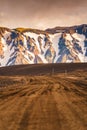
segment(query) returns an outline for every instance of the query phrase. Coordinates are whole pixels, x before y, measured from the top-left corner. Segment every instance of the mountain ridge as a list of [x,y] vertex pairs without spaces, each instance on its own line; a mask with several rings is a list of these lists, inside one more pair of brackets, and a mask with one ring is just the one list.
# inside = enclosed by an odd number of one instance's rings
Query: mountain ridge
[[4,27],[0,27],[0,65],[3,66],[7,66],[19,64],[28,64],[47,63],[58,63],[83,62],[87,62],[87,24],[83,24],[78,26],[79,25],[68,27],[57,27],[49,29],[44,30],[28,28],[24,28],[20,27],[20,28],[11,29]]

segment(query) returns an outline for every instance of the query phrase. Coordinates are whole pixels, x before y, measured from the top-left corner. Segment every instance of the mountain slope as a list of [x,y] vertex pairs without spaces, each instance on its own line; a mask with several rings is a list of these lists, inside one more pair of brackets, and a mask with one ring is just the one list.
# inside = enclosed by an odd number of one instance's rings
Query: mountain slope
[[83,25],[76,26],[70,27],[57,27],[52,29],[48,29],[44,31],[42,30],[33,29],[27,28],[23,28],[11,29],[0,27],[0,65],[3,66],[7,66],[19,64],[27,64],[46,63],[54,63],[81,62],[87,62],[87,25],[85,24]]

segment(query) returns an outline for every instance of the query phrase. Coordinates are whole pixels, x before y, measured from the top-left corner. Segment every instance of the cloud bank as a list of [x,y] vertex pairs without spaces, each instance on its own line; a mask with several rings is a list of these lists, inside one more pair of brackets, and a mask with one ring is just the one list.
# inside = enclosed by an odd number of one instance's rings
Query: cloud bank
[[60,0],[62,1],[54,0],[18,0],[2,0],[4,1],[0,1],[0,26],[4,26],[13,28],[18,27],[25,27],[38,28],[43,29],[51,27],[60,26],[67,26],[76,25],[80,24],[87,23],[87,2],[86,0],[80,1],[82,0]]

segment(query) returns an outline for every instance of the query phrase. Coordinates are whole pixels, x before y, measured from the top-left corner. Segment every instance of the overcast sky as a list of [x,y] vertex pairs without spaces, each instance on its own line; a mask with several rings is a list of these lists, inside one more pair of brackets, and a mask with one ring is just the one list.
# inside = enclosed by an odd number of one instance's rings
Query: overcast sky
[[87,23],[87,0],[0,0],[0,26],[11,27],[9,28],[24,27],[37,28],[42,29],[49,28],[57,26],[66,26],[77,25]]

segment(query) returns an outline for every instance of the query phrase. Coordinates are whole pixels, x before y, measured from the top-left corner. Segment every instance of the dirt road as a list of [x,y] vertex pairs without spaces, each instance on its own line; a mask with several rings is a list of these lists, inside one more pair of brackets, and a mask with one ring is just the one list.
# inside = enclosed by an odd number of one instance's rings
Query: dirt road
[[[16,77],[15,79],[17,82],[13,82],[13,84],[11,83],[11,85],[3,87],[4,85],[1,86],[0,91],[0,130],[79,130],[87,130],[87,80],[85,79],[71,78],[67,78],[57,75],[55,76],[40,76],[31,78],[27,76],[28,77],[25,77],[19,78],[19,81],[25,80],[21,84],[21,82],[18,83],[18,79]],[[11,76],[11,82],[13,78]]]

